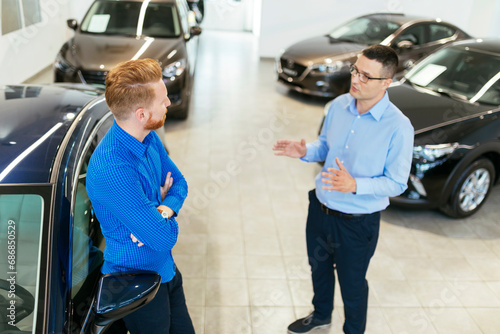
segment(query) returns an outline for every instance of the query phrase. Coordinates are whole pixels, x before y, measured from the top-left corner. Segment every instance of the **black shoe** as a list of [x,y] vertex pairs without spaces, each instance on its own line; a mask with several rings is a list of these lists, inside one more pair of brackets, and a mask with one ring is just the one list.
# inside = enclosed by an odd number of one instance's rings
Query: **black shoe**
[[313,312],[309,316],[297,320],[288,326],[288,333],[293,334],[298,334],[309,333],[313,330],[316,329],[329,327],[331,324],[331,319],[320,320],[313,317]]

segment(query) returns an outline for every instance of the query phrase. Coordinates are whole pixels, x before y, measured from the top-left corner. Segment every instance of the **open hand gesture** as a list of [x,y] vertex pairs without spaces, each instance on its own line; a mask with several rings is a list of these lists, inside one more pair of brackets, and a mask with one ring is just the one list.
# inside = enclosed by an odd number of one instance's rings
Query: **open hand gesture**
[[307,153],[307,149],[305,139],[303,139],[299,142],[285,139],[286,140],[278,140],[276,144],[273,147],[273,151],[277,151],[274,155],[281,156],[286,156],[294,158],[302,158]]
[[323,172],[320,174],[324,177],[321,181],[328,186],[322,186],[322,189],[327,190],[333,190],[343,192],[350,192],[355,193],[357,188],[355,179],[348,172],[338,158],[336,158],[336,162],[339,167],[339,170],[332,168],[327,168],[327,172]]

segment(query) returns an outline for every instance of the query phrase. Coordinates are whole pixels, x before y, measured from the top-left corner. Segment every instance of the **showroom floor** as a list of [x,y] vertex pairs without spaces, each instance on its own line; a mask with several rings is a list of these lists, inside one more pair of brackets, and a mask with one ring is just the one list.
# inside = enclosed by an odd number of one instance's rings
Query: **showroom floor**
[[[315,140],[325,101],[290,94],[275,83],[273,60],[259,60],[257,39],[250,34],[204,31],[202,35],[190,116],[187,121],[169,121],[165,128],[170,155],[185,175],[191,191],[178,219],[181,233],[173,255],[183,275],[187,302],[198,334],[265,334],[286,333],[286,326],[298,317],[306,316],[311,310],[312,287],[306,255],[304,231],[307,207],[307,192],[314,187],[313,179],[320,169],[318,165],[273,155],[271,148],[277,138]],[[500,204],[500,187],[496,187],[487,203],[477,215],[465,220],[453,220],[435,211],[410,211],[391,207],[383,212],[379,244],[368,273],[370,292],[367,333],[391,334],[436,333],[465,334],[500,333],[500,227],[498,215]],[[314,333],[342,333],[343,311],[341,298],[337,288],[332,329]],[[34,79],[39,82],[50,79],[52,74],[47,73]]]

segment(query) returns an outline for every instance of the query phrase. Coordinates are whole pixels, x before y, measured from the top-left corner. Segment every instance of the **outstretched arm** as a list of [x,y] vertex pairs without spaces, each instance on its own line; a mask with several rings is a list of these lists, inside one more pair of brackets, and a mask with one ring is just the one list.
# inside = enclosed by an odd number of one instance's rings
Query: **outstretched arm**
[[305,156],[307,152],[307,149],[305,139],[303,139],[299,142],[290,140],[283,139],[285,140],[278,140],[276,144],[273,146],[273,150],[276,151],[275,155],[280,156],[287,156],[293,158],[301,158]]

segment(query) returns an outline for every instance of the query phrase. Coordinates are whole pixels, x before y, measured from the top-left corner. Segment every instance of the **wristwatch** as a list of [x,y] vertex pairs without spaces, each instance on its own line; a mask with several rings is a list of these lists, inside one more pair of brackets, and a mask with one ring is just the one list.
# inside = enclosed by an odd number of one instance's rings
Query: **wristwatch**
[[161,214],[163,218],[168,219],[169,217],[167,212],[165,211],[158,210]]

